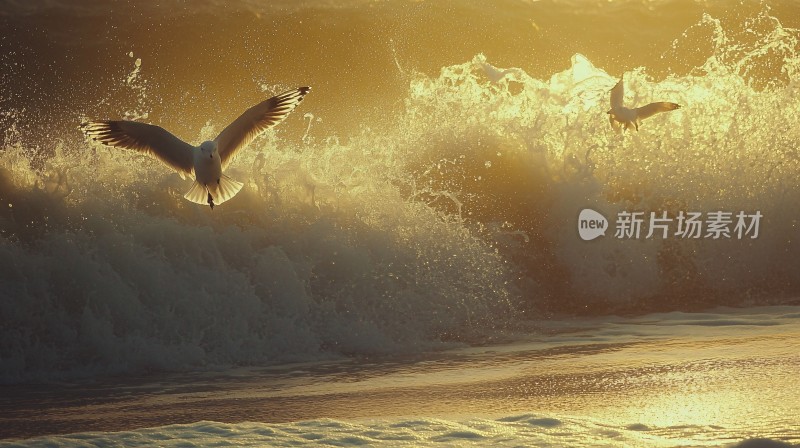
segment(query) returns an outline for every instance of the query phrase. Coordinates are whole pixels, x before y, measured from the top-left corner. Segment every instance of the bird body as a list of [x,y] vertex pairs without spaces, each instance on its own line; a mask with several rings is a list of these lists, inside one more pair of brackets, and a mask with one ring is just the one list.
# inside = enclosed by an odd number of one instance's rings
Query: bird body
[[191,188],[184,197],[192,202],[203,205],[207,204],[213,209],[214,205],[223,203],[234,196],[242,188],[243,184],[232,179],[222,173],[221,157],[214,141],[207,141],[192,150],[195,181]]
[[196,180],[184,197],[193,202],[213,208],[235,196],[244,185],[228,177],[223,172],[235,154],[267,129],[279,123],[298,105],[309,91],[311,87],[301,87],[283,93],[253,106],[225,128],[213,141],[207,141],[196,147],[190,145],[159,126],[130,121],[94,121],[83,123],[80,127],[86,135],[94,140],[110,146],[135,150],[151,155],[175,170],[182,176],[193,175]]
[[621,77],[617,84],[612,88],[610,101],[611,105],[611,109],[607,112],[612,128],[619,130],[620,128],[629,129],[632,125],[638,132],[640,121],[657,113],[679,109],[681,105],[670,102],[654,102],[638,108],[629,108],[624,106],[624,91],[623,80]]

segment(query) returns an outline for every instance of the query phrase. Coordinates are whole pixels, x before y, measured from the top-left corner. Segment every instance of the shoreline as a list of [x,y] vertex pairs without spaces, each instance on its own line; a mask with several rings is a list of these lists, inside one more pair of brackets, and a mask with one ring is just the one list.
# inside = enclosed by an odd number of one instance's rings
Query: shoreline
[[724,427],[733,434],[759,422],[775,426],[800,412],[800,400],[793,385],[793,372],[800,370],[800,357],[790,349],[800,335],[800,327],[795,306],[735,311],[727,314],[687,313],[648,316],[637,319],[611,319],[598,327],[597,319],[569,322],[574,331],[556,333],[536,340],[504,345],[466,349],[360,364],[352,360],[301,364],[269,368],[244,368],[221,372],[151,376],[55,387],[46,391],[39,385],[1,387],[0,440],[23,439],[69,433],[126,431],[208,421],[235,424],[250,422],[276,424],[327,419],[350,421],[420,418],[451,419],[504,417],[531,413],[615,421],[619,426],[668,427],[693,424]]

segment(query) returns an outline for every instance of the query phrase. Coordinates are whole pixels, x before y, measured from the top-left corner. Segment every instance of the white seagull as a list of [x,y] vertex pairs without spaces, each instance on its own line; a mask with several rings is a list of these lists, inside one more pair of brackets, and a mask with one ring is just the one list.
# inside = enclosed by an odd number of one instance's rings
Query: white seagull
[[237,152],[251,142],[264,131],[285,119],[310,90],[310,87],[300,87],[275,96],[252,107],[230,124],[212,141],[206,141],[195,148],[159,126],[131,121],[92,121],[81,124],[80,128],[86,135],[94,140],[113,147],[119,147],[140,151],[156,158],[175,170],[183,177],[187,174],[194,176],[195,180],[191,188],[184,196],[188,200],[201,205],[208,204],[211,208],[230,199],[238,193],[243,185],[222,173]]
[[657,113],[675,110],[681,107],[679,104],[668,102],[655,102],[639,108],[631,109],[623,106],[624,89],[623,84],[623,77],[617,83],[611,90],[611,95],[610,99],[611,109],[607,112],[611,126],[616,130],[624,126],[624,129],[629,129],[632,125],[638,132],[640,120],[647,118]]

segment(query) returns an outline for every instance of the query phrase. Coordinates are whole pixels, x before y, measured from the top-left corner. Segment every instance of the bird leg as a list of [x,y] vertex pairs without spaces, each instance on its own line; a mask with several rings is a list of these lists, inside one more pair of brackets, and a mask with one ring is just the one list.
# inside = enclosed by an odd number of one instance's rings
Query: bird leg
[[212,195],[211,196],[210,191],[207,190],[207,201],[212,210],[213,210],[214,206],[215,206]]

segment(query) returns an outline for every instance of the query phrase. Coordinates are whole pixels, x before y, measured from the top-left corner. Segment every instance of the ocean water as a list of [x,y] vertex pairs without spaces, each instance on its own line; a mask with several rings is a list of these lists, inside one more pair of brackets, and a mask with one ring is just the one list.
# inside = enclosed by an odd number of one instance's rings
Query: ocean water
[[0,437],[16,439],[0,446],[374,446],[722,446],[789,447],[800,442],[800,392],[795,385],[800,359],[795,343],[800,333],[800,307],[719,308],[701,313],[670,312],[631,317],[579,317],[541,322],[536,331],[509,343],[416,354],[232,369],[224,371],[132,376],[62,383],[43,392],[42,385],[7,387],[0,402]]
[[[659,313],[716,312],[706,328],[758,329],[791,348],[797,324],[728,326],[732,308],[792,316],[800,296],[800,156],[800,51],[800,6],[797,2],[649,1],[354,1],[118,2],[5,1],[0,14],[0,376],[9,422],[41,389],[60,397],[62,385],[125,384],[150,375],[180,375],[171,382],[195,384],[192,375],[320,362],[365,368],[372,360],[417,369],[408,357],[511,344],[584,319],[634,319]],[[124,439],[196,434],[237,444],[280,443],[319,431],[334,444],[389,443],[393,436],[412,444],[564,444],[548,433],[587,435],[610,425],[621,437],[589,438],[587,444],[639,445],[639,425],[662,428],[676,425],[635,418],[613,422],[583,406],[542,406],[530,401],[506,413],[499,398],[491,411],[459,402],[456,411],[417,415],[409,405],[399,414],[372,407],[375,422],[353,412],[300,412],[277,419],[262,414],[251,426],[248,416],[176,419],[179,410],[144,425],[84,427],[99,432],[53,443],[134,443]],[[241,152],[226,174],[246,185],[234,199],[211,211],[181,198],[191,183],[142,155],[91,144],[76,127],[87,119],[132,119],[161,125],[192,144],[211,138],[248,106],[300,84],[313,89],[292,116]],[[623,212],[760,214],[758,237],[645,238],[616,238],[612,228],[597,240],[583,241],[578,233],[578,215],[588,207],[611,219]],[[627,105],[673,100],[682,108],[644,120],[639,132],[615,133],[608,124],[609,91],[624,74]],[[746,419],[726,422],[728,434],[714,439],[714,430],[690,443],[713,445],[762,436],[796,443],[795,407],[781,407],[777,417],[748,433]],[[797,366],[796,347],[758,359],[772,375],[759,387],[772,391],[770,380]],[[80,425],[68,425],[7,432],[9,438],[82,431]],[[777,381],[771,399],[798,399],[787,382]],[[657,317],[665,341],[676,327],[669,318]],[[674,431],[648,443],[676,446]],[[622,330],[603,344],[632,343]],[[585,355],[565,347],[579,365]],[[429,438],[403,440],[404,434],[424,434]],[[710,359],[736,358],[729,350]]]

